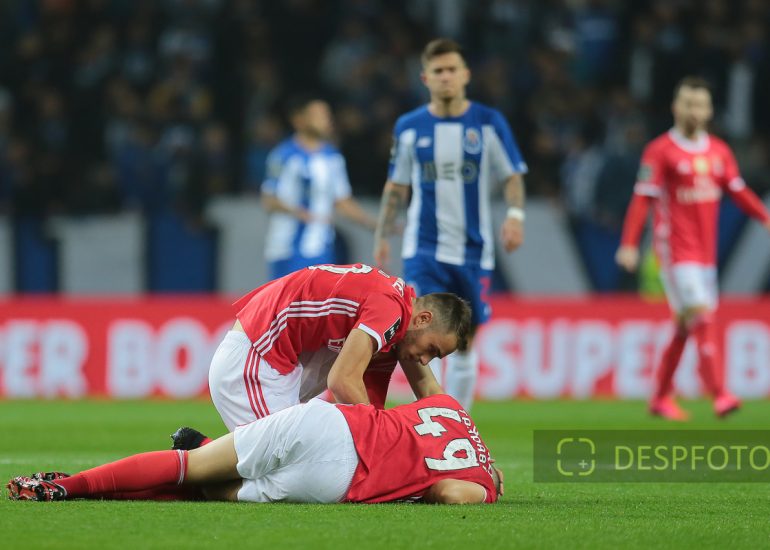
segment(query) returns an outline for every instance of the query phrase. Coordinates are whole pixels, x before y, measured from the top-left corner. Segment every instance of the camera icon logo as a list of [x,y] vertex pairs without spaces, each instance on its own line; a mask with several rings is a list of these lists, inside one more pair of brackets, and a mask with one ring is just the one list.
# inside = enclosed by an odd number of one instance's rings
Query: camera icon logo
[[580,477],[590,476],[596,468],[596,448],[595,443],[591,439],[583,437],[567,437],[562,439],[557,443],[556,452],[557,456],[556,465],[559,474],[566,477],[572,477],[576,475]]

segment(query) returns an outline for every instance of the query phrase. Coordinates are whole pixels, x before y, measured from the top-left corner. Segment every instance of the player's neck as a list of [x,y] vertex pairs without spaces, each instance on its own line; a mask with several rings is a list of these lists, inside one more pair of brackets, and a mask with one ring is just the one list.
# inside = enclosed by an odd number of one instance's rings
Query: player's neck
[[315,151],[319,149],[323,146],[324,141],[321,139],[314,136],[303,133],[297,132],[294,136],[295,141],[306,151]]
[[435,116],[441,118],[448,117],[458,117],[463,115],[468,109],[470,105],[470,101],[463,96],[462,96],[448,100],[432,99],[428,106],[429,111]]
[[684,127],[680,125],[675,125],[674,128],[677,133],[683,138],[689,141],[695,142],[702,138],[705,135],[706,131],[704,128],[697,127],[699,128],[689,129]]

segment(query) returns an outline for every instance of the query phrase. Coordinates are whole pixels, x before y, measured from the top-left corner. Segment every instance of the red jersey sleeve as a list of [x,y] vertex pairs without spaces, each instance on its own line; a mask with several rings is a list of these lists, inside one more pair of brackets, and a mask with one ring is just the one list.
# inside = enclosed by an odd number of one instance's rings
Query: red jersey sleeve
[[[386,351],[390,350],[393,344],[401,339],[406,330],[411,312],[411,298],[408,294],[403,298],[394,294],[371,294],[362,305],[355,327],[369,334],[376,341],[376,348],[375,352]],[[410,287],[406,287],[407,292]]]
[[644,150],[642,155],[634,189],[634,194],[653,197],[660,197],[665,175],[664,156],[661,148],[656,141],[648,145]]
[[752,190],[748,188],[740,173],[737,162],[729,146],[724,143],[724,151],[723,155],[724,163],[724,174],[722,180],[722,184],[724,189],[741,209],[748,215],[754,218],[764,222],[770,219],[770,214],[764,206],[762,202]]

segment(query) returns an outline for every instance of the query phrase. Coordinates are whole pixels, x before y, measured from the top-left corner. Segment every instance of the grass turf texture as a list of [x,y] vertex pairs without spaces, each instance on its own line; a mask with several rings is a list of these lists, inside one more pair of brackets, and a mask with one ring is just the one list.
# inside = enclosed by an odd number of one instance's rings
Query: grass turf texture
[[[765,483],[725,484],[686,483],[674,484],[537,484],[532,481],[532,429],[595,428],[665,429],[673,426],[647,416],[641,402],[526,402],[478,403],[473,411],[475,420],[506,475],[506,497],[495,506],[442,507],[404,504],[370,505],[266,505],[217,503],[75,501],[51,503],[15,502],[0,500],[3,548],[241,548],[393,548],[644,547],[761,547],[770,543],[770,500]],[[212,406],[206,401],[76,402],[12,401],[0,403],[0,477],[3,483],[12,476],[53,469],[74,472],[136,452],[169,448],[169,434],[180,425],[192,425],[213,436],[224,430]],[[686,403],[696,418],[686,428],[770,429],[770,402],[749,402],[741,412],[724,422],[714,419],[707,402]]]

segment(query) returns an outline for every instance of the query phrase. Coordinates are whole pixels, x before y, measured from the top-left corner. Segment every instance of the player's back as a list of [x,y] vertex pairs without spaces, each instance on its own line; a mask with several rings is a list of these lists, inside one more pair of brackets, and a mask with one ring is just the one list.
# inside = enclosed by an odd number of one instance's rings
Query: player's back
[[400,117],[395,126],[395,141],[388,178],[393,182],[412,185],[412,198],[407,215],[407,225],[404,236],[403,258],[425,255],[453,265],[480,265],[486,269],[494,268],[494,250],[490,198],[493,187],[513,174],[526,172],[526,167],[507,123],[498,111],[473,101],[466,112],[457,117],[436,117],[425,105]]
[[359,458],[359,464],[347,495],[347,500],[359,502],[380,502],[420,498],[430,486],[443,479],[456,479],[474,482],[484,487],[487,493],[485,502],[494,502],[497,497],[491,474],[490,455],[471,418],[455,399],[447,395],[433,395],[410,404],[380,411],[369,405],[337,405],[348,421]]
[[377,351],[388,351],[392,340],[397,341],[405,331],[411,312],[411,303],[414,293],[401,279],[364,264],[348,265],[320,265],[302,269],[255,289],[234,303],[238,311],[237,317],[259,354],[267,359],[270,365],[280,372],[288,372],[296,366],[300,354],[325,348],[338,353],[352,328],[361,328],[378,341]]

